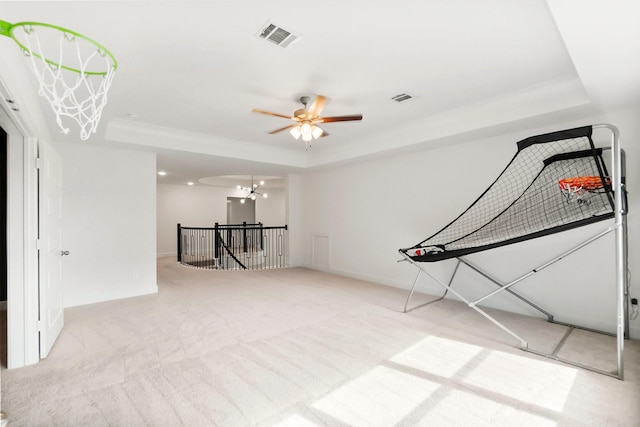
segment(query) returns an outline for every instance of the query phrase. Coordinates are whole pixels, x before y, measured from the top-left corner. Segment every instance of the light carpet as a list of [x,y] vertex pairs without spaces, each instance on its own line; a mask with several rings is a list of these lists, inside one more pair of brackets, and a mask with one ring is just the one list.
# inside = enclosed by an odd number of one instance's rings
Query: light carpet
[[[466,306],[449,300],[406,314],[401,311],[407,291],[301,268],[243,272],[204,271],[177,265],[172,258],[158,259],[158,293],[153,295],[65,309],[66,325],[48,358],[36,365],[2,372],[2,410],[7,414],[10,426],[387,426],[640,426],[640,344],[636,341],[625,341],[625,382],[517,350],[513,339]],[[491,310],[492,314],[509,324],[538,350],[551,351],[566,329],[534,318]],[[581,356],[581,362],[594,362],[604,369],[615,367],[615,346],[613,338],[583,333],[567,345],[566,356]]]

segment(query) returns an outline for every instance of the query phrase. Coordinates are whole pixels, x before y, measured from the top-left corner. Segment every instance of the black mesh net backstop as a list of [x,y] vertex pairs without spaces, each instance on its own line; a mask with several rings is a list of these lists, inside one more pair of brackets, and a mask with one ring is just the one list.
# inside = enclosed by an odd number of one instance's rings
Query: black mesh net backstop
[[[613,195],[601,148],[596,148],[591,137],[593,127],[589,126],[531,137],[517,143],[518,150],[507,166],[494,182],[472,205],[453,221],[436,233],[412,247],[400,250],[417,262],[432,262],[464,255],[518,242],[566,230],[614,217]],[[601,185],[581,188],[573,185],[570,191],[561,189],[562,182],[589,176]]]

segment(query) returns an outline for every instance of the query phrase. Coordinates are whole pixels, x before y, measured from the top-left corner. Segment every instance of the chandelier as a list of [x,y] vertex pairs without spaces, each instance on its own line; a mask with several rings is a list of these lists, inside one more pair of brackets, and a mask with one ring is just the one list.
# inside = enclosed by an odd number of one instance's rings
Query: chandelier
[[257,184],[253,182],[253,176],[251,176],[251,187],[244,187],[240,185],[236,185],[238,190],[249,192],[246,196],[240,200],[240,203],[244,204],[247,199],[256,200],[257,196],[261,196],[265,198],[269,197],[267,193],[261,193],[256,191],[266,183],[262,180]]

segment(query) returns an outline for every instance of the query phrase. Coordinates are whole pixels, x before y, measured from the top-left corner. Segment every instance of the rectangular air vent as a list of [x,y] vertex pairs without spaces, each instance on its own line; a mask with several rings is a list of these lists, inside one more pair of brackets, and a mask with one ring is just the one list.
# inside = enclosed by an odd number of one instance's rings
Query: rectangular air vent
[[402,102],[415,98],[413,96],[407,93],[402,93],[390,98],[393,100],[399,103]]
[[295,34],[290,31],[284,29],[268,21],[260,30],[257,35],[261,38],[269,41],[281,47],[285,48],[292,44],[292,43],[301,37]]

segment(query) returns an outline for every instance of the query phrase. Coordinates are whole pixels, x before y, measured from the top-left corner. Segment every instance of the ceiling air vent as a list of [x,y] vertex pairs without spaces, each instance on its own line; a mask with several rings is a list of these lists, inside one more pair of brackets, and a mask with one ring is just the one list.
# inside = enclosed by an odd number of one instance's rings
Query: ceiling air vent
[[402,93],[392,97],[391,99],[399,103],[402,102],[415,98],[413,96],[407,93]]
[[263,39],[267,40],[281,47],[285,48],[301,37],[272,23],[268,23],[264,25],[258,33],[258,36]]

